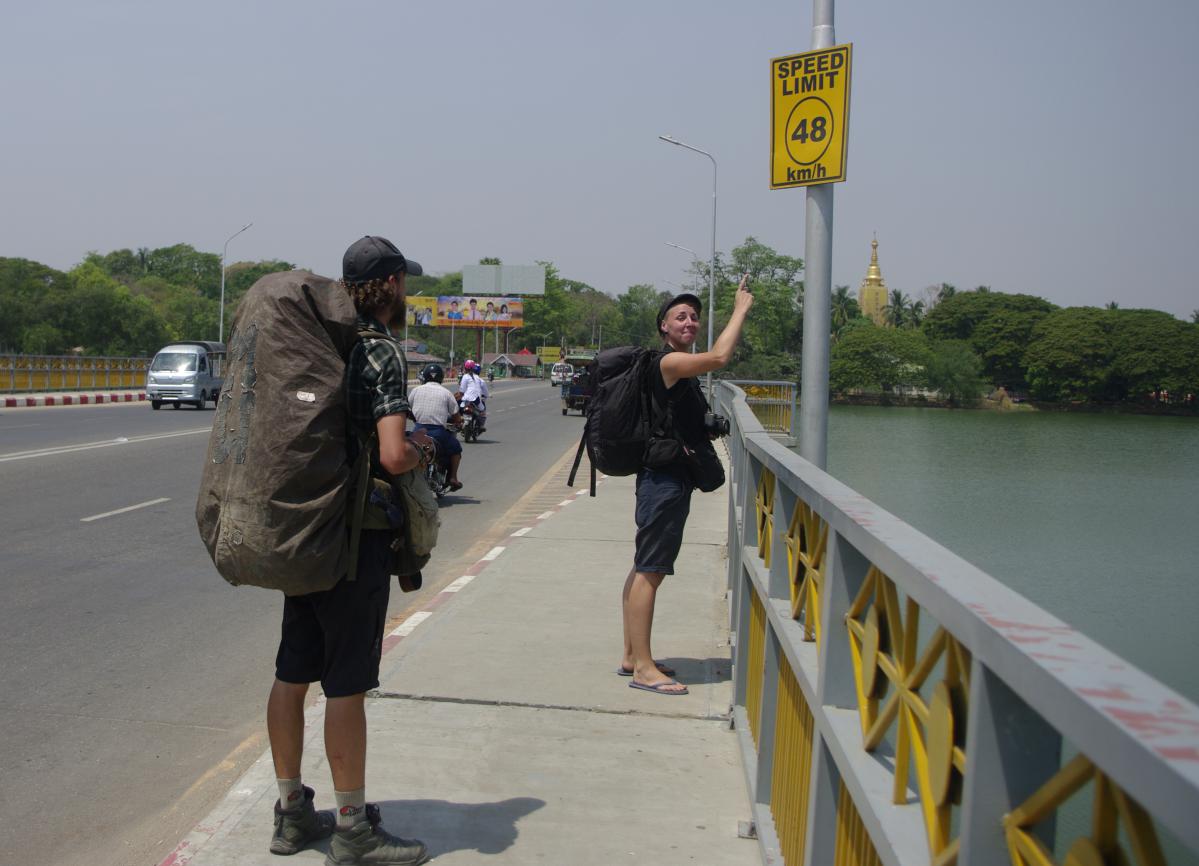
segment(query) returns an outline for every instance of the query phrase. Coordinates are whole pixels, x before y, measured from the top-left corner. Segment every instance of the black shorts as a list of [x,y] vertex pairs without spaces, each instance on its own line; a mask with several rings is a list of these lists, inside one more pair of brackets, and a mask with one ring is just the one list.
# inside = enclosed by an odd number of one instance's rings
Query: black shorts
[[384,628],[390,593],[390,542],[394,535],[390,531],[364,530],[361,537],[356,581],[342,579],[329,590],[285,598],[280,642],[276,662],[276,678],[286,683],[305,684],[319,681],[327,698],[355,695],[377,687]]
[[674,564],[681,547],[685,524],[689,513],[692,485],[682,478],[668,472],[643,469],[637,473],[635,519],[637,527],[634,564],[636,571],[647,573],[674,574]]

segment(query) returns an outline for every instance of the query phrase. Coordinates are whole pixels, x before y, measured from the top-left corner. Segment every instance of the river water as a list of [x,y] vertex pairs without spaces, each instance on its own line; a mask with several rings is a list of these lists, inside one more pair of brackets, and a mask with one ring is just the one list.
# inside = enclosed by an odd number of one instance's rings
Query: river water
[[1195,702],[1199,702],[1199,668],[1194,659],[1199,610],[1199,420],[1186,418],[1034,412],[1025,413],[833,406],[829,415],[829,471],[837,478]]

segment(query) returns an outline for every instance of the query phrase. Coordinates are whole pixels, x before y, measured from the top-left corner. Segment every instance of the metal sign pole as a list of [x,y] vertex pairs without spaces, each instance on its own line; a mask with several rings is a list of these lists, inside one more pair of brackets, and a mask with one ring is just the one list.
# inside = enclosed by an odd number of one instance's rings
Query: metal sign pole
[[[807,186],[802,364],[800,408],[799,455],[823,470],[827,463],[827,444],[831,307],[831,261],[833,234],[834,188],[832,182]],[[831,48],[834,44],[834,0],[813,0],[812,50]]]

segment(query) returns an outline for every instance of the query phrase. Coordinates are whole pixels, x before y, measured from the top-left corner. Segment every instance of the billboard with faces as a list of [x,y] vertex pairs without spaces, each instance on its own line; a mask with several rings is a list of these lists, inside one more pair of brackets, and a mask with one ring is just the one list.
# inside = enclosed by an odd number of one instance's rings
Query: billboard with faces
[[438,327],[493,328],[517,328],[523,326],[523,300],[517,297],[459,296],[442,296],[437,298],[437,309],[435,323]]

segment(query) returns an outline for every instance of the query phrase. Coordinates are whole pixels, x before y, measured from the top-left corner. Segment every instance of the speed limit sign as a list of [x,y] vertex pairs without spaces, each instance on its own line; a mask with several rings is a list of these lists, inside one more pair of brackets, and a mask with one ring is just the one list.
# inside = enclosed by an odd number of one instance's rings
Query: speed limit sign
[[839,46],[772,60],[771,165],[771,188],[781,188],[844,181],[845,171],[852,45]]

